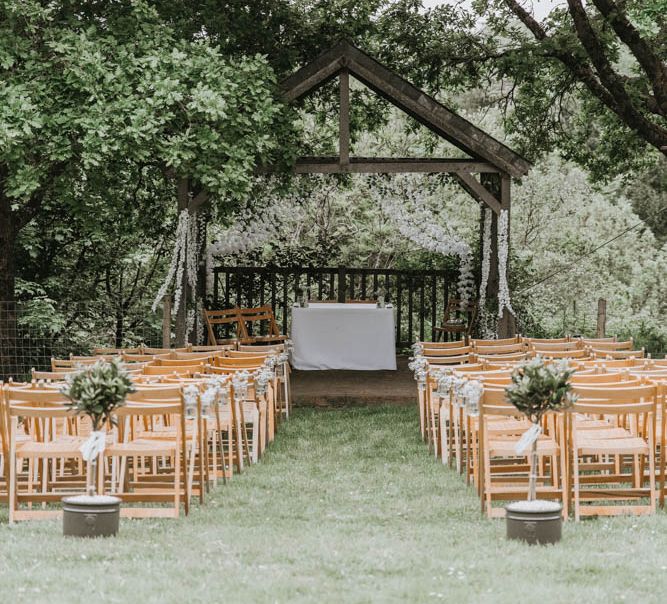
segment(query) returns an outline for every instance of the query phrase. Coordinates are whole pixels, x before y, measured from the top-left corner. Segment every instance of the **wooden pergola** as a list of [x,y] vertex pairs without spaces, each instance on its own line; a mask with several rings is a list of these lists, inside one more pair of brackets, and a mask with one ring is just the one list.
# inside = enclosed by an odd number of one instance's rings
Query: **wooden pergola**
[[[453,175],[461,186],[475,199],[493,210],[491,264],[487,293],[487,299],[497,299],[499,283],[498,274],[497,222],[501,210],[511,211],[511,179],[525,176],[532,166],[527,160],[496,139],[381,64],[348,41],[342,41],[281,82],[283,97],[288,103],[296,102],[335,78],[339,81],[340,106],[339,115],[339,155],[330,157],[301,157],[295,162],[294,171],[299,174],[339,174],[356,173],[381,174],[404,173],[445,173]],[[350,157],[350,80],[351,76],[466,154],[467,158],[418,158]],[[513,334],[515,330],[511,316],[506,312],[499,325],[499,337]]]

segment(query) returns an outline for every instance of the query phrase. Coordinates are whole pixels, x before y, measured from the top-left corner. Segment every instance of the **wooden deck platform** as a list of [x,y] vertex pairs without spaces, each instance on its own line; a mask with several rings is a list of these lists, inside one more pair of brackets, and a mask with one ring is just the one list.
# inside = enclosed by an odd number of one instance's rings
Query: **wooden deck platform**
[[407,368],[408,358],[400,355],[397,359],[398,370],[394,371],[349,371],[345,370],[311,371],[294,370],[292,374],[292,390],[294,405],[323,407],[340,406],[360,406],[386,404],[396,404],[400,405],[415,404],[417,391],[412,372]]

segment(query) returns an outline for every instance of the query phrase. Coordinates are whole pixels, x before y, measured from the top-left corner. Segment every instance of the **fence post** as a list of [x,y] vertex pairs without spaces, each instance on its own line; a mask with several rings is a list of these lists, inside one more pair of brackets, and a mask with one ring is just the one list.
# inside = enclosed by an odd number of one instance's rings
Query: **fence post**
[[598,301],[597,323],[597,327],[596,338],[604,338],[606,330],[606,299],[600,298]]
[[171,342],[171,297],[167,294],[163,299],[163,310],[162,333],[162,344],[163,348],[170,348]]
[[345,267],[339,265],[338,270],[338,294],[337,298],[339,303],[345,303],[346,299],[346,274]]

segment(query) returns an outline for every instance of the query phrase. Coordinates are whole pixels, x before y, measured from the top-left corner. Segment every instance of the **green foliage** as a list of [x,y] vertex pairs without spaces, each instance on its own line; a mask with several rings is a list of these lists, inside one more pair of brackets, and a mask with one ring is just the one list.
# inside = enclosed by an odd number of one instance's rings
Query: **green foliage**
[[[587,168],[595,179],[605,180],[643,168],[660,154],[630,124],[602,103],[560,59],[564,52],[574,57],[571,64],[590,67],[589,60],[566,7],[554,7],[538,26],[544,30],[544,38],[537,40],[509,9],[507,0],[477,0],[470,6],[437,3],[426,9],[420,0],[391,1],[379,17],[376,36],[368,47],[380,53],[381,59],[398,69],[403,76],[447,100],[451,92],[478,88],[480,104],[502,108],[507,131],[514,136],[514,146],[533,160],[556,149]],[[654,86],[664,86],[664,82],[652,82],[631,53],[592,4],[588,3],[585,10],[603,48],[603,53],[617,72],[637,113],[647,120],[665,127],[665,116],[651,109]],[[666,59],[664,0],[625,3],[623,7],[638,24],[645,42],[662,60]],[[589,67],[595,79],[595,68]]]
[[134,392],[132,381],[127,373],[115,359],[111,361],[99,361],[76,372],[73,376],[68,378],[67,383],[63,390],[64,395],[72,402],[68,405],[78,414],[84,414],[89,416],[93,425],[93,430],[98,430],[107,422],[114,422],[112,414],[115,409],[123,405],[128,394]]
[[506,390],[507,400],[526,416],[532,423],[539,423],[543,414],[549,411],[557,411],[568,407],[574,402],[575,398],[571,393],[571,385],[568,379],[573,375],[574,370],[569,369],[566,361],[547,363],[538,357],[518,366],[511,375],[512,383]]
[[[161,217],[165,216],[164,204],[175,198],[175,189],[159,191],[158,179],[189,179],[194,190],[206,190],[219,206],[250,191],[254,168],[259,163],[289,164],[292,158],[293,116],[277,99],[275,77],[264,57],[227,57],[207,38],[192,41],[180,40],[145,2],[121,3],[104,15],[83,11],[89,20],[79,18],[70,3],[52,3],[46,8],[39,4],[6,2],[0,8],[0,173],[3,182],[0,199],[12,212],[2,231],[10,230],[10,247],[20,231],[39,215],[54,212],[49,222],[60,225],[73,216],[93,239],[100,230],[101,214],[124,213],[130,197],[135,204],[151,195],[151,208],[162,203]],[[40,255],[36,245],[24,243],[31,258]],[[67,233],[59,233],[60,241],[67,239]]]

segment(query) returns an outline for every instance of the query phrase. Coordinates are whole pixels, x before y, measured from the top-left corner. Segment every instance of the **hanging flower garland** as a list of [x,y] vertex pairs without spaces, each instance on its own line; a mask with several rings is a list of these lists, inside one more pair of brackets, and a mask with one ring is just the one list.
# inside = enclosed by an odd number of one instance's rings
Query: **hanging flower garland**
[[479,291],[479,303],[481,308],[485,308],[486,298],[486,294],[490,269],[491,243],[491,234],[492,212],[491,208],[484,206],[483,239],[481,271],[481,277]]
[[254,211],[247,208],[234,214],[230,220],[230,225],[214,234],[215,240],[206,247],[206,254],[207,291],[212,292],[214,287],[213,278],[213,272],[215,257],[243,254],[256,250],[276,237],[285,223],[299,221],[303,216],[303,212],[298,200],[294,195],[289,197],[271,198],[262,204],[264,207],[258,208],[256,203]]
[[372,193],[376,201],[383,212],[402,235],[423,249],[443,255],[457,255],[460,260],[459,278],[457,288],[462,307],[465,308],[470,300],[474,286],[473,262],[470,246],[459,238],[448,228],[435,222],[433,216],[422,198],[414,198],[409,206],[401,199],[399,195],[385,188]]
[[491,245],[491,231],[493,211],[484,204],[480,204],[483,209],[483,232],[482,251],[481,274],[479,290],[479,323],[481,327],[483,337],[490,339],[496,337],[496,333],[488,327],[489,319],[486,306],[486,297],[488,282],[490,271]]
[[501,210],[498,222],[498,262],[499,280],[498,303],[498,317],[502,318],[505,307],[512,315],[516,315],[511,305],[509,288],[507,278],[507,266],[509,250],[509,214],[507,210]]
[[174,246],[170,266],[165,280],[160,288],[152,306],[153,313],[173,285],[174,291],[173,313],[177,312],[180,306],[182,295],[183,276],[185,271],[188,282],[193,289],[196,285],[197,271],[198,229],[196,212],[192,214],[185,208],[179,215]]

